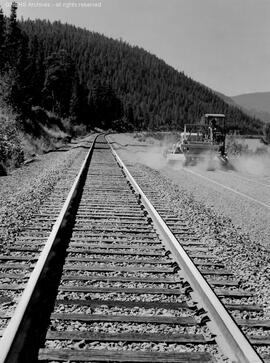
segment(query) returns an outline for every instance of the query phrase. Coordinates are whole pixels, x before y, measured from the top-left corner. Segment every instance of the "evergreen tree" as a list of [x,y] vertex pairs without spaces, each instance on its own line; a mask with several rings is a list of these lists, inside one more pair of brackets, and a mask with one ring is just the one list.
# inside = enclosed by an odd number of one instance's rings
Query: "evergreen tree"
[[17,20],[17,3],[13,2],[12,1],[11,10],[10,17],[9,17],[7,25],[6,42],[6,52],[8,55],[8,62],[10,67],[16,67],[17,63],[18,57],[20,54],[21,30],[18,25]]
[[72,90],[69,107],[69,113],[72,118],[73,122],[78,123],[82,123],[86,125],[90,128],[93,124],[93,106],[88,104],[88,89],[81,84],[79,80],[78,76],[75,76],[73,84]]
[[0,74],[3,70],[4,64],[5,64],[6,56],[5,45],[6,47],[6,20],[4,16],[2,8],[0,6]]
[[264,129],[263,129],[265,141],[270,144],[270,123],[268,123],[264,125]]
[[75,74],[73,62],[67,52],[63,48],[57,52],[52,53],[51,55],[46,58],[45,62],[46,72],[43,92],[46,99],[44,102],[47,107],[51,110],[58,113],[62,116],[67,116],[69,111],[69,106],[74,75]]
[[114,91],[110,85],[106,84],[96,83],[93,89],[90,93],[90,102],[93,106],[94,110],[94,114],[96,122],[98,122],[100,128],[107,129],[111,127],[114,120],[117,120],[123,116],[122,105],[120,99],[116,95]]
[[129,105],[127,111],[127,121],[130,125],[134,125],[135,127],[135,121],[134,116],[133,109],[131,105]]
[[29,41],[29,55],[28,78],[28,84],[31,96],[30,102],[34,105],[41,105],[42,101],[42,90],[44,85],[45,77],[45,66],[43,49],[39,43],[36,35],[31,39]]
[[80,103],[81,99],[80,90],[80,86],[78,78],[76,76],[73,83],[71,96],[69,104],[69,113],[73,120],[78,124],[80,112]]

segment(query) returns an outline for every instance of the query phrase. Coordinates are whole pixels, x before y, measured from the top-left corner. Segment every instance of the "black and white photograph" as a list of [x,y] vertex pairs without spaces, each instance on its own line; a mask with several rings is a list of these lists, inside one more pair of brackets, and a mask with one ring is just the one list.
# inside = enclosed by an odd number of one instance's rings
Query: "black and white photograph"
[[0,363],[94,363],[98,362],[125,363],[270,363],[270,0],[0,0]]

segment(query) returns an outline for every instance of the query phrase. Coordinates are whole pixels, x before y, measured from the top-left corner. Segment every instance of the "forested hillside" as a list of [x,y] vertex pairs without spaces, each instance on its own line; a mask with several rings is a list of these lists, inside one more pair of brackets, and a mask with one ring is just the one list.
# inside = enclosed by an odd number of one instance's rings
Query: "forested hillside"
[[61,117],[70,119],[72,123],[84,123],[90,128],[97,126],[106,129],[111,128],[121,130],[145,129],[158,130],[181,129],[184,123],[196,122],[203,113],[226,113],[230,128],[238,129],[243,133],[260,133],[262,128],[261,122],[246,115],[238,109],[227,104],[212,91],[177,71],[155,56],[138,47],[133,47],[122,41],[110,39],[102,35],[59,22],[26,20],[16,23],[16,4],[12,4],[11,19],[7,19],[0,13],[0,42],[1,52],[0,71],[9,81],[12,76],[12,83],[6,82],[8,98],[21,112],[30,117],[33,106],[38,106],[57,114]]

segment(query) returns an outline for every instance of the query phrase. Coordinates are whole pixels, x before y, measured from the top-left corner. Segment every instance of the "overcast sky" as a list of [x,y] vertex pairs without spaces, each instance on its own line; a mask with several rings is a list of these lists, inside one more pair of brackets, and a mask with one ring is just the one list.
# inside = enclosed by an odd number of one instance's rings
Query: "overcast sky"
[[[270,91],[270,0],[99,0],[18,0],[19,6],[18,16],[26,18],[44,18],[52,20],[59,20],[95,31],[116,39],[121,38],[131,44],[140,46],[161,58],[174,67],[196,80],[208,86],[229,96],[244,93]],[[4,0],[0,0],[5,12],[9,12],[10,3]]]

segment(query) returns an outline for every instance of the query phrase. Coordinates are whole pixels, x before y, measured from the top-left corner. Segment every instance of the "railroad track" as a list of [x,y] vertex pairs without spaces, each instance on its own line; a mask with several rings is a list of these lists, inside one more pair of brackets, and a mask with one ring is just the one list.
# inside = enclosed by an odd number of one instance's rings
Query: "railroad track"
[[[137,172],[136,176],[137,184],[116,153],[111,149],[104,136],[100,135],[89,152],[66,200],[61,194],[45,203],[40,213],[18,238],[9,255],[0,256],[2,289],[7,299],[1,302],[5,309],[1,317],[3,332],[0,349],[0,362],[144,362],[211,362],[228,360],[238,362],[263,362],[254,347],[270,343],[264,336],[253,336],[250,344],[227,311],[231,312],[240,326],[253,329],[269,329],[269,320],[257,319],[240,319],[245,312],[260,316],[262,308],[252,303],[252,293],[238,289],[238,282],[189,229],[184,220],[180,220],[156,194],[149,183]],[[19,296],[24,291],[15,311],[9,312],[8,298]],[[29,276],[21,272],[25,269],[29,272]],[[43,236],[50,233],[48,240]]]

